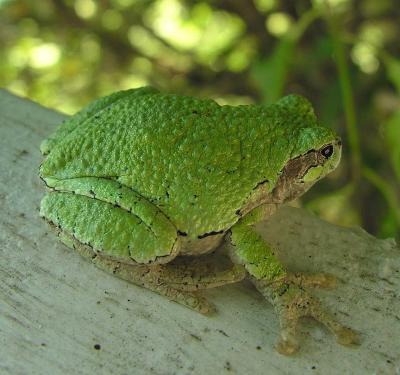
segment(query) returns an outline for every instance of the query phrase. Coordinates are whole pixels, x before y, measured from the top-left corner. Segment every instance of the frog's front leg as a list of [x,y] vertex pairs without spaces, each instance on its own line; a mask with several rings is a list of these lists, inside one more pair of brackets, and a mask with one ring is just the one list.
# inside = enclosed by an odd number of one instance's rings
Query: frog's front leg
[[323,308],[320,302],[307,291],[305,287],[333,287],[336,281],[332,276],[323,274],[307,275],[288,273],[276,257],[273,249],[253,230],[253,225],[262,219],[265,208],[261,207],[256,209],[241,219],[236,225],[231,228],[231,241],[234,246],[231,256],[234,262],[243,263],[251,276],[250,279],[255,286],[274,307],[279,319],[281,330],[281,336],[276,348],[281,354],[289,355],[298,350],[298,343],[296,339],[296,328],[300,318],[309,316],[323,323],[336,337],[339,344],[349,345],[357,342],[357,336],[354,331],[342,325],[332,318]]

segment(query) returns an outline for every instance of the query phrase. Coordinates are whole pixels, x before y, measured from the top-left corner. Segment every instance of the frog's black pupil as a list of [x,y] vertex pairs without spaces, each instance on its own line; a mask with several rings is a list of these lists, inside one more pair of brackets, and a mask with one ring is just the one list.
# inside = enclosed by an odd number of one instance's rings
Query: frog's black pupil
[[321,154],[326,158],[330,158],[328,157],[332,156],[333,152],[333,147],[334,146],[330,145],[326,147],[321,150]]

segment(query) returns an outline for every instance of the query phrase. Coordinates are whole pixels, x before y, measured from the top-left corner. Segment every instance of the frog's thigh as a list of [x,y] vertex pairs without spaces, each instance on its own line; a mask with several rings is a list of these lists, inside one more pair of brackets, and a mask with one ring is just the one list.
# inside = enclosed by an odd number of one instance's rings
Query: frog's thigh
[[88,245],[95,252],[126,262],[148,263],[153,262],[166,262],[174,258],[179,250],[179,242],[176,230],[166,217],[154,207],[152,214],[145,211],[150,207],[144,207],[149,202],[136,200],[135,213],[123,208],[101,200],[87,197],[83,195],[55,191],[47,194],[41,202],[41,215],[82,244]]

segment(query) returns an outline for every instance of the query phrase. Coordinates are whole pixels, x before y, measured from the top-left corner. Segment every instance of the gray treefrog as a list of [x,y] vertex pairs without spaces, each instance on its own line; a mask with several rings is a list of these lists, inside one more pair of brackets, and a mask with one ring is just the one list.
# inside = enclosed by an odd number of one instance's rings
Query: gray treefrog
[[[339,343],[346,345],[356,342],[356,334],[333,319],[321,306],[320,302],[306,291],[307,286],[330,286],[334,279],[328,275],[301,275],[288,272],[275,255],[274,249],[262,240],[254,230],[254,224],[272,215],[278,206],[299,196],[338,165],[341,153],[341,141],[330,129],[320,126],[309,102],[301,96],[290,95],[269,106],[258,105],[222,106],[213,101],[184,96],[163,94],[151,87],[118,92],[97,100],[62,124],[53,135],[41,144],[41,151],[46,157],[40,167],[40,176],[49,189],[41,203],[40,215],[57,230],[62,241],[93,261],[98,266],[122,278],[150,289],[202,313],[209,313],[214,307],[197,291],[240,281],[247,277],[274,306],[281,326],[281,336],[276,348],[283,354],[292,354],[298,347],[295,331],[299,317],[310,316],[324,323],[336,336]],[[225,240],[231,244],[230,257],[233,263],[229,269],[215,270],[201,261],[203,255],[217,248]],[[173,259],[179,255],[192,256],[193,261],[180,263]]]

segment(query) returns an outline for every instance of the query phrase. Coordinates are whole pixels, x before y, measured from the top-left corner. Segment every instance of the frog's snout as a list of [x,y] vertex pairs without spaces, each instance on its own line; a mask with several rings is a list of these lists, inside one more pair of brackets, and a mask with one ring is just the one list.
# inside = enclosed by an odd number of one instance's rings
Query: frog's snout
[[[340,161],[341,157],[342,146],[342,142],[340,138],[336,138],[334,142],[323,149],[322,148],[321,152],[324,156],[326,159],[325,165],[326,164],[328,168],[327,174],[328,173],[336,168]],[[329,153],[326,151],[329,147]]]

